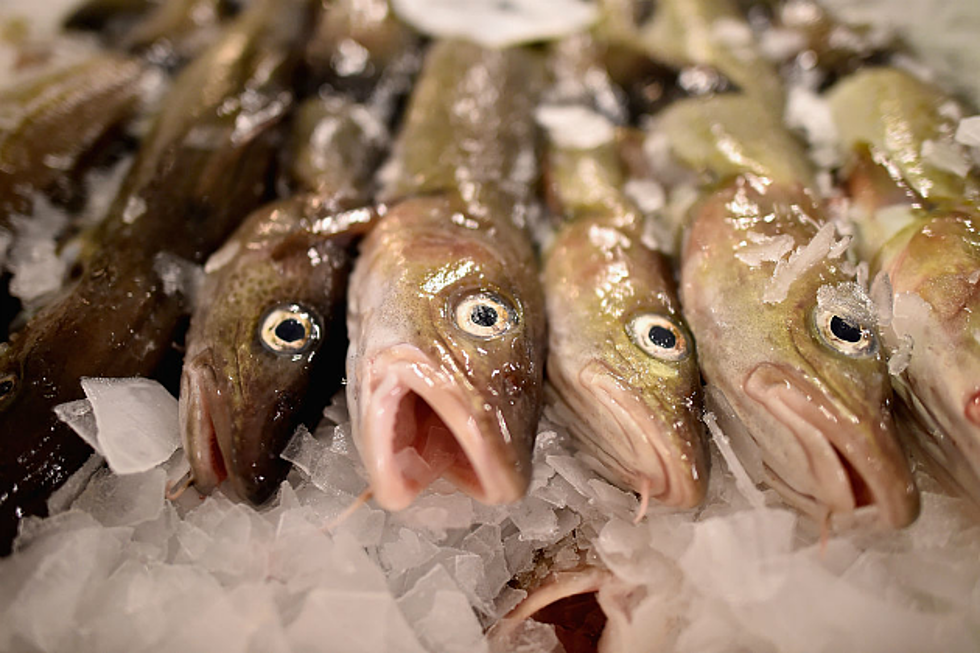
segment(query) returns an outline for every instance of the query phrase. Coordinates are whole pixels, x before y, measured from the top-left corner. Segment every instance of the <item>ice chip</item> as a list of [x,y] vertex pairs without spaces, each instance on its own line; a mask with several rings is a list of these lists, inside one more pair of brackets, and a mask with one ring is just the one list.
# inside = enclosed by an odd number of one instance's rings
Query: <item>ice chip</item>
[[117,474],[139,473],[147,470],[167,460],[179,445],[178,402],[159,382],[142,378],[123,378],[117,379],[82,377],[82,387],[92,406],[98,428],[98,443],[110,468]]
[[963,118],[958,125],[955,134],[955,140],[960,143],[969,147],[980,148],[980,115]]
[[12,215],[11,220],[15,235],[14,242],[8,249],[6,265],[12,274],[9,288],[10,294],[27,303],[31,303],[61,288],[69,263],[67,256],[61,256],[56,240],[61,234],[68,222],[67,214],[52,205],[41,196],[34,199],[33,215],[27,216]]
[[837,242],[835,235],[835,225],[830,222],[821,227],[810,242],[796,248],[788,258],[778,262],[772,276],[763,293],[763,302],[768,303],[779,303],[786,299],[789,289],[798,277],[830,254],[832,249]]
[[951,173],[959,177],[965,177],[969,172],[972,164],[961,145],[943,140],[925,140],[921,148],[921,155],[924,161],[937,168]]
[[396,13],[406,22],[427,35],[442,38],[461,38],[473,41],[485,47],[504,47],[556,38],[577,32],[589,26],[598,18],[598,10],[594,4],[580,0],[515,0],[507,2],[497,2],[493,0],[393,0],[392,5]]
[[579,105],[551,105],[545,104],[537,108],[535,115],[538,124],[545,128],[551,141],[561,148],[586,150],[598,147],[611,142],[615,136],[613,124],[601,114]]
[[398,599],[397,605],[418,634],[421,642],[429,651],[449,653],[477,653],[487,650],[481,627],[466,598],[447,571],[441,566],[435,566],[424,576],[417,581],[412,588]]
[[107,526],[123,526],[136,525],[157,518],[164,509],[164,495],[167,476],[163,468],[154,468],[142,473],[120,476],[112,473],[107,469],[100,470],[91,480],[88,485],[76,501],[73,507],[87,512]]
[[182,258],[173,255],[168,252],[159,252],[154,259],[154,270],[158,275],[163,283],[163,290],[166,295],[171,296],[179,294],[186,298],[192,307],[196,302],[198,291],[204,279],[204,273],[201,266]]
[[52,515],[60,513],[68,509],[69,507],[84,490],[92,477],[102,466],[106,460],[98,453],[93,453],[85,463],[60,487],[51,494],[47,501],[48,513]]
[[101,456],[102,454],[101,446],[98,441],[98,430],[94,413],[90,402],[86,398],[56,405],[53,410],[58,418],[67,425]]

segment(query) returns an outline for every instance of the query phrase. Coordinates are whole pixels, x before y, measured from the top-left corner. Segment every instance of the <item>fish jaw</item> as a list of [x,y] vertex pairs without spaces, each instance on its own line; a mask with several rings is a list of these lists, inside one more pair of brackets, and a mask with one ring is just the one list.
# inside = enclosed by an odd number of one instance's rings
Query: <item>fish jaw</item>
[[577,420],[587,423],[585,428],[574,427],[584,439],[593,445],[589,451],[630,488],[665,505],[681,508],[696,507],[704,499],[707,483],[707,463],[700,425],[693,412],[684,408],[679,411],[673,410],[654,397],[648,396],[620,378],[602,361],[592,360],[576,374],[562,374],[560,362],[553,359],[549,361],[552,371],[552,381]]
[[[786,429],[803,451],[809,468],[804,472],[813,479],[814,500],[834,513],[850,513],[869,504],[877,507],[881,519],[890,526],[898,528],[908,525],[918,516],[918,494],[901,450],[891,436],[890,416],[885,421],[873,415],[856,416],[790,366],[761,362],[750,371],[743,384],[745,395]],[[792,486],[792,479],[800,470],[779,478],[792,492],[805,493]],[[770,466],[770,471],[778,475],[780,471]]]
[[182,369],[179,409],[179,418],[184,449],[191,467],[191,474],[195,487],[203,493],[209,493],[228,477],[228,461],[231,443],[229,414],[224,408],[210,350],[205,350],[186,363]]
[[384,509],[395,510],[405,509],[424,488],[442,475],[479,501],[489,504],[509,503],[520,499],[526,491],[528,480],[507,445],[510,440],[502,414],[491,420],[485,415],[478,415],[456,381],[418,349],[405,343],[377,353],[366,365],[359,407],[360,436],[359,444],[370,478],[375,499]]

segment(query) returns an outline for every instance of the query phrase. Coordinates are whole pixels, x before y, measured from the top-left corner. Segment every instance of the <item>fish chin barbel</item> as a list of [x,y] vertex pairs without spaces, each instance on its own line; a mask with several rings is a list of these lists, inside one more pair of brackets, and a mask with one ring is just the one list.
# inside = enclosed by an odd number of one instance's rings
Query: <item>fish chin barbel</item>
[[465,43],[440,42],[430,48],[395,151],[396,179],[386,193],[396,201],[380,224],[364,241],[351,280],[349,310],[348,397],[356,442],[369,474],[375,498],[386,509],[403,509],[431,482],[442,475],[481,501],[495,503],[514,501],[524,494],[530,475],[530,452],[540,411],[545,329],[542,297],[533,252],[523,227],[535,174],[533,108],[543,77],[542,63],[533,52],[519,50],[491,51]]

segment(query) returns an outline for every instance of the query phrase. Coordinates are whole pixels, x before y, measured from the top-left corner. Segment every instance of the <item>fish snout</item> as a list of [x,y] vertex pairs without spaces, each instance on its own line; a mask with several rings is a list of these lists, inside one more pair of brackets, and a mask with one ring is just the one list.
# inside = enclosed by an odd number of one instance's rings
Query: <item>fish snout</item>
[[[860,508],[875,506],[881,521],[893,528],[903,527],[914,521],[919,509],[918,493],[896,435],[891,415],[882,405],[862,405],[863,389],[855,390],[861,396],[841,397],[811,381],[796,369],[786,365],[761,363],[750,372],[743,385],[747,396],[767,413],[784,430],[758,439],[767,465],[791,491],[805,496],[832,513],[853,513]],[[795,449],[794,444],[803,451],[802,457],[780,459],[775,452]]]
[[977,426],[980,426],[980,391],[978,391],[970,397],[966,403],[964,411],[968,421]]
[[179,406],[179,417],[183,445],[190,464],[192,480],[199,491],[207,493],[214,489],[228,476],[225,450],[222,446],[222,440],[228,442],[228,419],[225,411],[221,410],[222,402],[210,350],[206,350],[185,363],[181,376]]
[[593,427],[596,445],[602,453],[602,460],[645,500],[651,498],[665,505],[681,508],[691,508],[702,503],[707,487],[707,458],[704,448],[703,432],[697,413],[680,398],[665,398],[644,392],[621,379],[602,361],[593,361],[581,371],[580,380],[599,406]]
[[413,345],[400,345],[381,351],[369,360],[357,405],[351,408],[358,412],[356,439],[371,480],[372,489],[377,502],[386,509],[397,510],[407,507],[419,493],[441,476],[481,502],[489,504],[510,503],[523,497],[529,480],[530,446],[522,435],[509,433],[506,415],[483,396],[476,402],[472,396],[473,389],[465,386],[452,372],[439,365]]

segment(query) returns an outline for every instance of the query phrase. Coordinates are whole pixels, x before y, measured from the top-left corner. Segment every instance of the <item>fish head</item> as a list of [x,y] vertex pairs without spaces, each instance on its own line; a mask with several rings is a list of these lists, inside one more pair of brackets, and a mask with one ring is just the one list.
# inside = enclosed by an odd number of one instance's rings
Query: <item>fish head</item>
[[521,234],[509,234],[507,225],[492,226],[454,210],[450,202],[434,197],[407,200],[395,206],[365,241],[352,278],[347,320],[351,343],[348,360],[348,392],[356,442],[369,473],[376,501],[388,509],[403,509],[431,482],[441,476],[484,503],[512,502],[523,496],[529,478],[531,446],[539,415],[544,347],[543,302],[528,245]]
[[569,426],[587,452],[596,457],[620,484],[670,506],[691,507],[700,503],[706,490],[708,465],[701,424],[700,378],[693,341],[679,310],[671,269],[665,259],[616,228],[583,218],[561,228],[547,257],[544,275],[548,293],[549,335],[548,376],[559,397],[557,412],[570,411]]
[[735,449],[752,475],[771,484],[786,500],[812,515],[846,520],[871,518],[888,527],[902,527],[918,515],[918,497],[891,415],[891,387],[879,337],[875,306],[843,264],[843,243],[835,239],[834,226],[821,216],[821,208],[798,187],[748,181],[721,190],[699,206],[686,244],[683,293],[687,317],[695,328],[705,378],[722,393],[738,419],[724,419]]
[[289,468],[279,455],[298,424],[314,416],[306,391],[332,359],[339,366],[342,359],[332,318],[335,307],[341,305],[345,289],[347,252],[329,241],[299,234],[253,250],[239,243],[246,250],[209,276],[188,334],[188,349],[182,374],[180,404],[182,435],[196,487],[206,492],[228,477],[237,494],[258,505],[273,493]]
[[882,257],[882,270],[888,274],[892,291],[893,303],[891,324],[882,332],[887,346],[891,350],[907,349],[907,366],[893,377],[893,383],[910,410],[920,447],[946,471],[967,495],[980,503],[980,232],[976,219],[965,212],[934,212],[923,225],[915,225],[897,237],[897,246],[887,249]]

